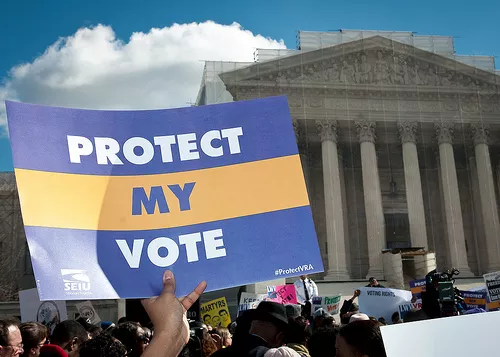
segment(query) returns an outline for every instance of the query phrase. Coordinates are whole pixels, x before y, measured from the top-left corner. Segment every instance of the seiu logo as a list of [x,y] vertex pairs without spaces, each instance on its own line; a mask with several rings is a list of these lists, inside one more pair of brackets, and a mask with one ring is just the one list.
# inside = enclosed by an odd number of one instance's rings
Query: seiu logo
[[90,280],[87,275],[85,270],[71,269],[61,269],[61,274],[63,278],[64,284],[64,290],[70,292],[86,292],[90,291],[91,287]]

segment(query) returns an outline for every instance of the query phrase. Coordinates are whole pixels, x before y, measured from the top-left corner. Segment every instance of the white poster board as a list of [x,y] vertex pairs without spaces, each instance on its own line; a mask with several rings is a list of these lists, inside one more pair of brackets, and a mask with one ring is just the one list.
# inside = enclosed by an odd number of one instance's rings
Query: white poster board
[[256,309],[258,305],[261,301],[267,300],[268,296],[267,294],[256,294],[244,292],[241,295],[239,303],[238,315],[242,313],[244,311],[252,309]]
[[399,312],[399,306],[406,303],[411,303],[412,295],[411,291],[383,288],[363,287],[359,289],[362,292],[358,298],[359,307],[359,311],[369,316],[373,316],[377,318],[384,317],[387,322],[391,323],[391,318],[394,312]]
[[[387,357],[464,357],[481,355],[486,356],[498,356],[498,326],[500,326],[500,311],[484,313],[406,323],[389,326],[382,326],[381,330]],[[415,347],[418,340],[419,348]]]
[[19,291],[19,295],[21,314],[21,322],[39,322],[47,326],[53,331],[54,327],[60,322],[68,319],[66,305],[66,301],[40,301],[37,288]]
[[88,320],[91,324],[96,325],[98,324],[102,321],[90,301],[85,301],[81,303],[78,303],[75,305],[78,310],[80,315],[84,318]]

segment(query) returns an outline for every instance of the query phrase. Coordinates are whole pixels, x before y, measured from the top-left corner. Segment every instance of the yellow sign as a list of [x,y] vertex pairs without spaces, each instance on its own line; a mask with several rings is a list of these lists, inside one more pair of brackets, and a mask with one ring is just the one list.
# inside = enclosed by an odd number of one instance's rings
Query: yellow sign
[[210,301],[201,305],[201,312],[202,318],[204,323],[213,327],[221,326],[226,327],[231,323],[231,319],[228,308],[227,302],[225,297],[221,297],[221,298]]

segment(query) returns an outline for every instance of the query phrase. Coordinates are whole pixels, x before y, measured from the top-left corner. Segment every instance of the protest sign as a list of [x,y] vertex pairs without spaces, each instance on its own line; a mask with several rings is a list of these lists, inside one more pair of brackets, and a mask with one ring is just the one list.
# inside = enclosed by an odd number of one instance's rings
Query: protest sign
[[361,293],[358,299],[359,307],[359,311],[371,316],[375,316],[377,319],[383,316],[388,323],[392,322],[391,318],[394,312],[399,312],[399,306],[402,304],[411,302],[412,296],[411,291],[393,289],[363,287],[359,289]]
[[479,308],[486,309],[487,307],[487,292],[485,291],[460,291],[460,293],[463,298],[468,310],[470,309]]
[[32,321],[39,322],[53,330],[58,323],[68,319],[67,312],[66,301],[40,301],[37,289],[32,289],[24,290],[19,292],[19,297],[21,313],[21,322],[30,322]]
[[[7,115],[16,177],[26,234],[41,300],[64,299],[81,300],[149,297],[161,293],[163,272],[167,269],[174,271],[177,279],[177,295],[186,295],[202,280],[207,281],[209,291],[279,278],[322,272],[323,268],[287,100],[283,96],[240,102],[167,110],[131,111],[104,111],[71,109],[7,102]],[[220,274],[221,265],[229,272],[237,268],[238,274]],[[273,259],[260,259],[270,255]]]
[[314,297],[312,299],[312,312],[314,315],[314,312],[321,308],[326,312],[332,315],[338,314],[340,309],[341,295],[336,296],[332,296]]
[[297,299],[295,286],[292,284],[286,284],[288,285],[270,286],[267,287],[268,295],[268,300],[282,304],[298,304]]
[[201,312],[202,318],[204,323],[213,327],[219,326],[226,327],[231,323],[231,319],[228,308],[227,302],[225,297],[221,297],[221,298],[210,301],[201,305]]
[[78,311],[81,316],[82,317],[87,320],[92,324],[96,325],[102,321],[90,301],[84,301],[84,302],[76,304],[76,307]]
[[418,300],[414,302],[404,303],[399,305],[399,310],[400,319],[404,320],[405,317],[407,313],[413,310],[418,310],[422,309],[422,300]]
[[268,295],[266,294],[256,294],[244,292],[241,295],[239,303],[238,316],[241,312],[252,309],[256,309],[256,308],[261,301],[264,301],[268,299]]
[[[500,312],[491,312],[445,318],[427,320],[381,327],[382,336],[387,357],[422,357],[451,357],[474,356],[479,354],[486,356],[498,356],[498,326],[500,319]],[[457,332],[465,332],[465,336],[457,336]],[[420,346],[416,349],[416,343]]]
[[415,297],[420,298],[423,291],[425,291],[426,287],[426,280],[424,277],[423,279],[419,279],[412,281],[409,282],[409,284],[411,292]]
[[486,274],[483,276],[485,281],[486,286],[490,300],[493,303],[500,302],[500,272],[493,272],[495,273],[490,273]]

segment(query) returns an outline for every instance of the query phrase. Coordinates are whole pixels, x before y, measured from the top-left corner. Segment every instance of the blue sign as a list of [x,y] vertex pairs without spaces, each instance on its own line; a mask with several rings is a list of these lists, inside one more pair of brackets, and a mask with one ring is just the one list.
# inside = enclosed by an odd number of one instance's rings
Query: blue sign
[[40,297],[44,300],[143,298],[159,294],[162,288],[161,277],[166,268],[176,274],[178,295],[184,295],[193,289],[200,280],[207,280],[209,291],[256,282],[320,272],[323,268],[286,97],[270,98],[216,105],[166,110],[132,111],[105,111],[58,108],[10,102],[6,103],[15,170],[25,229]]

